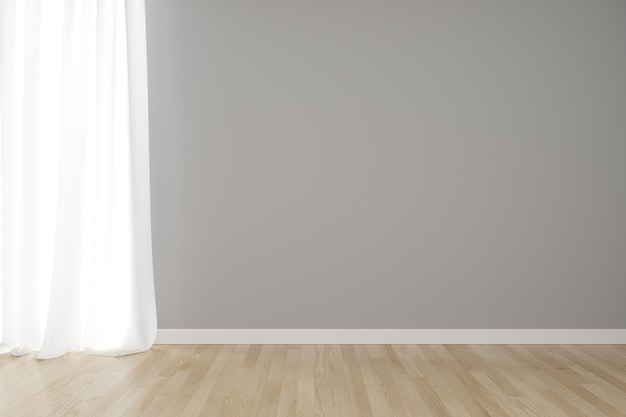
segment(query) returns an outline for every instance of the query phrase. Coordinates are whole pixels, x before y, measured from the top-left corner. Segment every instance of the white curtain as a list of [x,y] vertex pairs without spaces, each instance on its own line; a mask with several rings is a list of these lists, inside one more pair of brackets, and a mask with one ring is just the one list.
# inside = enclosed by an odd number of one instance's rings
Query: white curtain
[[104,355],[130,354],[148,349],[156,337],[156,314],[152,266],[150,219],[147,80],[144,0],[0,0],[0,349],[18,355],[38,350],[38,358],[56,357],[71,349]]

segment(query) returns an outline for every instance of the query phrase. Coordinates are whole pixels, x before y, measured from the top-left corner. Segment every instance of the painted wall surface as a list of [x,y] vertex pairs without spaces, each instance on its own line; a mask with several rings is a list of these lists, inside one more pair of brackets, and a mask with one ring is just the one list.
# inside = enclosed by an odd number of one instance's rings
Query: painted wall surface
[[446,0],[266,0],[148,0],[147,5],[154,258],[159,328],[626,328],[626,2],[605,0],[458,1]]

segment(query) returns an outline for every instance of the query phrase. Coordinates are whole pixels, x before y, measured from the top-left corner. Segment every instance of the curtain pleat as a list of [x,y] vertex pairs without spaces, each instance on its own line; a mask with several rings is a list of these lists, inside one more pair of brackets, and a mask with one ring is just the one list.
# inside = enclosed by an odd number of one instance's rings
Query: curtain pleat
[[147,350],[156,337],[156,318],[151,251],[145,14],[143,0],[0,0],[0,120],[1,276],[0,335],[4,347],[16,355],[38,350],[38,358],[56,357],[71,349],[105,355],[119,355]]

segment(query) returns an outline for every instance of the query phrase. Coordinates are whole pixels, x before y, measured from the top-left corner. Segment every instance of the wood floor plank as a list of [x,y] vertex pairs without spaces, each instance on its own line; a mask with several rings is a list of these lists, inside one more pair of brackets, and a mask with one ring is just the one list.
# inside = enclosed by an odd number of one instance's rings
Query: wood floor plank
[[249,408],[249,415],[252,416],[262,415],[257,413],[258,410],[263,410],[263,416],[276,416],[278,412],[279,403],[287,359],[288,351],[288,347],[283,345],[277,345],[275,353],[270,354],[270,366],[267,375],[267,384],[263,384],[262,380],[258,380],[258,384],[263,387],[260,402],[254,407]]
[[553,382],[555,390],[557,389],[563,392],[564,397],[571,401],[578,401],[586,403],[595,409],[594,415],[616,417],[625,417],[626,415],[582,387],[580,384],[586,380],[568,368],[564,362],[555,356],[558,346],[548,347],[546,352],[542,346],[523,347],[514,345],[511,345],[506,347],[515,352],[543,369]]
[[607,382],[613,385],[618,389],[622,391],[626,391],[626,357],[622,357],[620,361],[617,357],[609,358],[595,356],[593,350],[584,353],[572,346],[556,346],[555,350],[560,353],[572,363],[574,363]]
[[[204,374],[198,383],[192,388],[192,392],[183,408],[176,411],[182,416],[199,416],[203,407],[206,402],[208,397],[208,393],[212,392],[215,385],[225,371],[227,364],[235,349],[235,345],[230,345],[222,346],[218,345],[214,347],[220,350],[210,364],[206,364]],[[207,349],[214,348],[211,344]],[[169,346],[164,347],[160,346],[162,348],[169,348]]]
[[278,395],[278,406],[276,414],[277,417],[283,417],[294,416],[296,413],[296,405],[298,381],[298,376],[300,361],[301,350],[297,348],[287,347],[286,361],[282,378],[280,391]]
[[438,356],[433,352],[429,345],[420,345],[415,352],[414,359],[426,377],[427,382],[441,401],[448,411],[450,415],[457,417],[466,417],[470,415],[466,409],[461,403],[442,373],[446,371],[446,367],[442,367],[439,362]]
[[482,403],[487,410],[493,410],[488,413],[492,416],[521,417],[535,417],[539,415],[533,411],[528,409],[519,401],[519,397],[512,397],[506,394],[494,381],[487,373],[480,371],[470,371],[471,378],[478,384],[478,388],[479,398],[483,399]]
[[216,381],[212,389],[208,392],[204,393],[206,398],[203,407],[199,414],[201,416],[211,417],[228,415],[227,413],[230,407],[232,396],[237,394],[241,388],[245,383],[251,372],[251,368],[245,368],[241,366],[245,355],[249,346],[241,345],[237,345],[230,356],[220,376]]
[[315,366],[316,346],[312,345],[305,345],[302,347],[301,358],[301,362],[298,371],[298,380],[296,400],[296,417],[304,417],[314,415],[315,399]]
[[450,389],[460,405],[467,413],[470,416],[490,417],[489,413],[482,406],[472,393],[471,389],[455,371],[454,367],[450,367],[450,363],[444,362],[443,358],[447,358],[446,351],[439,346],[423,346],[430,362],[438,369],[442,379]]
[[0,415],[14,417],[59,416],[238,417],[499,417],[626,417],[626,345],[242,345],[156,345],[147,352],[118,358],[89,356],[76,351],[59,358],[40,361],[29,355],[21,357],[0,354]]
[[356,358],[356,354],[352,345],[345,345],[341,347],[342,351],[343,365],[346,370],[347,387],[349,391],[353,414],[359,417],[374,417],[370,406],[361,369]]
[[503,407],[504,401],[500,400],[499,395],[502,391],[500,388],[494,391],[486,388],[471,373],[474,368],[471,361],[467,361],[462,354],[456,354],[453,352],[458,352],[458,345],[451,345],[445,346],[441,345],[436,347],[437,352],[462,381],[466,388],[472,396],[481,406],[488,416],[494,417],[524,414],[519,412],[514,412],[509,408]]
[[384,393],[379,384],[379,380],[376,374],[376,370],[372,362],[373,358],[381,357],[379,345],[373,346],[355,346],[356,358],[362,373],[367,399],[374,415],[383,417],[393,415],[388,403],[385,399]]

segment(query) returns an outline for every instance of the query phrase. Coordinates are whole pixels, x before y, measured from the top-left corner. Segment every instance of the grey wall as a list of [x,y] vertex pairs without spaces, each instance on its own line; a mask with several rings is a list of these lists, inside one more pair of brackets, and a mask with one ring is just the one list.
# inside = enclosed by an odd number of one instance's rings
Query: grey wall
[[159,328],[626,328],[626,2],[605,0],[467,1],[414,0],[225,1],[147,0],[151,131],[152,201],[155,272]]

